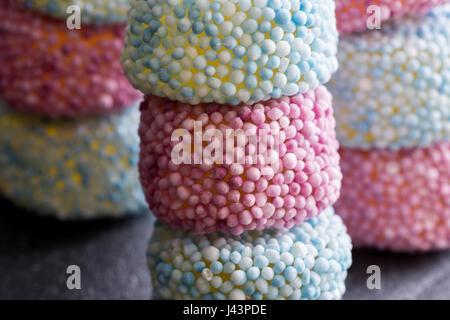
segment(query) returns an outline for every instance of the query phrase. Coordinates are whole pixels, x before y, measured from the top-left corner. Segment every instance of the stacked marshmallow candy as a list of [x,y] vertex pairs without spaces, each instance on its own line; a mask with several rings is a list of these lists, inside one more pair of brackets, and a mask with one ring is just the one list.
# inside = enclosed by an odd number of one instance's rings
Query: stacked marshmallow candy
[[450,123],[450,5],[445,5],[433,9],[425,15],[412,15],[387,22],[379,29],[341,36],[339,47],[339,60],[341,67],[330,84],[330,90],[334,94],[337,126],[337,137],[341,144],[342,168],[344,176],[341,197],[335,207],[342,216],[356,245],[401,251],[423,251],[450,247],[449,157]]
[[[153,279],[154,297],[168,299],[339,299],[345,290],[344,281],[351,262],[351,243],[343,224],[331,207],[339,196],[341,181],[331,95],[323,85],[337,69],[336,49],[337,35],[333,0],[297,1],[260,0],[212,1],[156,1],[132,0],[122,59],[122,67],[133,86],[146,94],[141,106],[139,173],[145,195],[150,208],[158,219],[148,250],[148,263]],[[231,145],[224,140],[231,136]]]
[[[83,1],[81,30],[69,30],[64,19],[56,19],[71,1],[43,1],[2,1],[0,5],[0,62],[2,66],[0,70],[0,193],[15,203],[33,211],[65,220],[115,217],[146,211],[146,205],[137,173],[139,137],[137,133],[138,103],[141,94],[132,88],[123,74],[119,60],[125,26],[111,22],[116,20],[116,14],[109,19],[113,5],[100,5],[99,1]],[[111,24],[97,26],[89,23],[102,21],[99,16]],[[125,1],[112,1],[123,7]]]

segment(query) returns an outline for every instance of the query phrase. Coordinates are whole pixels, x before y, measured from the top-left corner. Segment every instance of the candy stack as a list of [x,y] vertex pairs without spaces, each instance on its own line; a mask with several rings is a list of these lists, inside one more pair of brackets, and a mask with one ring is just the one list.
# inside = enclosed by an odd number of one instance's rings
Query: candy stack
[[75,1],[62,0],[42,1],[37,0],[17,1],[2,0],[0,4],[0,120],[0,193],[15,203],[37,212],[63,219],[74,219],[122,216],[127,213],[135,213],[145,211],[146,203],[139,183],[137,170],[139,139],[137,132],[137,122],[139,118],[138,101],[142,95],[132,88],[123,74],[119,59],[122,46],[126,15],[125,1],[76,1],[81,11],[81,29],[69,30],[66,23],[66,7]]
[[[340,299],[345,290],[344,282],[351,263],[351,242],[344,225],[331,207],[338,198],[341,185],[338,148],[330,94],[323,85],[337,69],[337,36],[334,0],[196,0],[132,0],[122,57],[123,70],[133,86],[146,94],[141,106],[140,138],[140,177],[149,207],[158,219],[148,250],[148,262],[154,285],[154,298],[183,299]],[[223,138],[234,134],[231,147]],[[259,146],[274,146],[278,148],[263,149]]]
[[[334,104],[337,124],[337,136],[341,146],[341,165],[344,176],[341,197],[336,205],[337,212],[342,216],[356,246],[402,251],[420,251],[449,248],[450,243],[450,5],[433,7],[450,1],[397,1],[393,2],[373,1],[383,7],[383,11],[396,18],[381,25],[381,30],[369,30],[340,36],[339,53],[340,68],[331,82],[329,87],[335,98]],[[341,19],[341,31],[360,30],[363,26],[363,21],[356,18],[368,16],[355,14],[367,5],[366,1],[342,1],[337,1],[337,14]]]

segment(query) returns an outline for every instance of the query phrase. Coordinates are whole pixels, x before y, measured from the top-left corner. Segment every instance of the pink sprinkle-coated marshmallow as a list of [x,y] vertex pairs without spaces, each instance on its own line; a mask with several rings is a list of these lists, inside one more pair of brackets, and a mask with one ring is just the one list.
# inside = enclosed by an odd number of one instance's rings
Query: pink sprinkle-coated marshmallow
[[435,249],[450,248],[450,143],[446,142],[428,148],[406,149],[396,152],[384,150],[360,151],[345,148],[341,149],[341,168],[344,175],[341,196],[335,206],[337,213],[342,216],[355,245],[361,247],[375,247],[381,249],[389,249],[395,251],[423,251]]
[[[141,105],[141,122],[139,133],[141,138],[140,177],[150,208],[159,220],[173,227],[191,230],[197,233],[210,233],[218,230],[240,235],[244,230],[291,227],[317,215],[335,202],[339,195],[342,177],[339,166],[338,142],[335,137],[335,124],[331,103],[331,95],[324,86],[320,87],[303,95],[295,95],[252,105],[231,106],[215,104],[190,105],[148,95]],[[253,136],[262,141],[263,132],[267,132],[268,140],[278,141],[278,148],[267,148],[265,153],[250,139],[245,140],[245,148],[235,142],[235,158],[231,157],[223,139],[204,140],[198,144],[201,152],[195,150],[195,123],[202,125],[202,136],[210,129],[216,129],[225,136],[228,129],[253,132]],[[171,135],[181,128],[191,139],[189,146],[191,163],[173,161],[173,152],[182,140]],[[204,156],[210,145],[223,145],[223,161],[207,162],[212,158]],[[201,163],[194,162],[196,154],[200,154]]]
[[123,43],[124,25],[114,25],[103,27],[82,25],[80,30],[69,30],[64,20],[54,20],[31,11],[20,8],[12,2],[0,1],[0,96],[10,107],[55,118],[60,117],[74,117],[87,114],[103,114],[123,108],[138,100],[141,94],[132,88],[125,77],[119,61]]

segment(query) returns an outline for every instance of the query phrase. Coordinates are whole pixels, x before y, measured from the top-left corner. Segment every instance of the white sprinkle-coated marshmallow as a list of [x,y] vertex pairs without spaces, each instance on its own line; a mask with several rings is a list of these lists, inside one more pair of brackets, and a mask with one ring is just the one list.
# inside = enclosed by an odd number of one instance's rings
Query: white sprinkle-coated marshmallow
[[338,66],[336,57],[337,35],[334,1],[330,0],[256,0],[178,1],[132,0],[125,40],[125,45],[121,61],[126,74],[133,86],[146,94],[151,94],[193,104],[214,102],[235,105],[242,103],[248,104],[269,99],[305,93],[329,81]]
[[351,253],[352,244],[342,220],[334,212],[330,206],[319,216],[291,229],[246,232],[239,236],[228,235],[221,233],[214,233],[203,236],[196,236],[180,230],[173,230],[164,225],[157,223],[148,248],[148,264],[152,277],[154,298],[169,299],[193,299],[270,300],[274,299],[289,300],[312,299],[340,299],[345,291],[345,279],[352,262]]
[[341,36],[339,44],[339,58],[340,68],[328,86],[333,94],[338,139],[343,146],[362,149],[377,148],[388,148],[396,151],[401,148],[426,147],[433,143],[450,140],[450,6],[446,5],[435,9],[425,17],[412,17],[399,19],[383,25],[382,29],[351,35]]
[[49,120],[20,113],[0,104],[0,193],[18,205],[45,215],[53,216],[63,220],[89,219],[122,216],[126,214],[134,214],[148,211],[139,181],[137,167],[138,163],[139,139],[137,132],[139,113],[136,104],[126,111],[103,117],[81,118],[77,120]]

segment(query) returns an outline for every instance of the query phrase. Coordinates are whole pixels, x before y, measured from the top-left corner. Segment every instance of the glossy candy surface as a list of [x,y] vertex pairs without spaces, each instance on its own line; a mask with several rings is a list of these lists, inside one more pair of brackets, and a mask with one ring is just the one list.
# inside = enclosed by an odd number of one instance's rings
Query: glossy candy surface
[[171,299],[229,299],[236,300],[287,299],[291,300],[308,299],[340,299],[345,291],[345,278],[352,262],[351,253],[351,241],[341,220],[329,207],[319,216],[291,229],[246,232],[239,237],[215,233],[205,236],[194,236],[184,231],[177,231],[157,223],[149,246],[147,257],[154,287],[154,298]]

